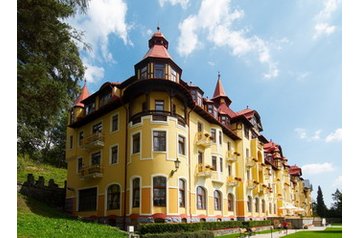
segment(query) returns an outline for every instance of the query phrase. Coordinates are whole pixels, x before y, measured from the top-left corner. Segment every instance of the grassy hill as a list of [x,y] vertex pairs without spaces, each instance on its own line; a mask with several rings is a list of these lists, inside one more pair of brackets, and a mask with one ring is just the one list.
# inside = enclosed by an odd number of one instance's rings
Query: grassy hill
[[27,180],[27,174],[31,172],[34,176],[36,181],[37,180],[39,176],[44,176],[46,183],[52,178],[54,179],[55,183],[57,183],[60,187],[64,187],[64,182],[67,178],[67,170],[63,168],[57,168],[51,165],[46,164],[42,163],[32,160],[26,156],[25,158],[23,157],[18,157],[17,165],[17,181],[19,182],[23,182]]
[[84,237],[114,237],[118,238],[123,237],[127,237],[127,235],[119,229],[105,225],[93,223],[89,223],[73,219],[65,214],[40,202],[22,195],[18,193],[17,206],[18,215],[17,220],[17,227],[18,237],[32,237],[36,238],[45,237],[77,237],[75,238]]

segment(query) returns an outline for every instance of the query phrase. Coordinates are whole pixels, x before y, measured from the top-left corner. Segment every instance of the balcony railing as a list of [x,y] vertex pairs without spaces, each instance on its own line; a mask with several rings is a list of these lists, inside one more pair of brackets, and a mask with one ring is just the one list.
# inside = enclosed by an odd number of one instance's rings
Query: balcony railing
[[135,124],[140,123],[141,119],[141,117],[149,115],[151,115],[153,121],[167,121],[167,118],[168,116],[177,118],[178,124],[185,127],[186,123],[185,118],[178,114],[167,111],[149,110],[145,110],[147,111],[140,112],[132,116],[129,120],[133,124]]
[[235,187],[239,185],[239,183],[241,180],[241,179],[236,177],[230,176],[228,177],[227,178],[227,185],[231,187]]
[[216,171],[212,171],[212,175],[211,178],[213,183],[224,184],[225,182],[225,178],[221,172]]
[[104,146],[104,135],[101,133],[96,133],[92,135],[85,138],[84,139],[82,147],[89,150],[94,149],[103,148]]
[[205,177],[205,178],[213,176],[212,175],[213,171],[210,165],[198,164],[197,169],[197,173],[196,173],[198,177]]
[[99,178],[103,177],[103,168],[99,165],[93,165],[91,166],[82,168],[80,171],[81,178],[86,179],[90,179]]
[[247,184],[247,188],[250,190],[252,190],[256,188],[257,184],[257,182],[256,184],[253,180],[249,180]]
[[211,146],[212,142],[212,140],[209,134],[207,133],[204,134],[203,132],[198,132],[196,136],[196,144],[199,146],[207,147]]
[[237,152],[233,151],[229,150],[231,151],[227,151],[226,155],[227,161],[228,162],[230,163],[238,161],[237,160],[237,158],[239,154]]
[[247,157],[246,160],[246,167],[249,168],[253,167],[255,164],[255,160],[254,162],[253,157]]

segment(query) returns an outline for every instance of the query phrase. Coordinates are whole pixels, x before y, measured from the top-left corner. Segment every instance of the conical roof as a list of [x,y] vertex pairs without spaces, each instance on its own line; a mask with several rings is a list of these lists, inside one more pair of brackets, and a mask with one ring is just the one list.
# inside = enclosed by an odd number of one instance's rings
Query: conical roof
[[158,26],[157,28],[157,32],[154,33],[148,43],[149,49],[148,51],[143,58],[153,57],[156,58],[162,58],[171,59],[171,57],[167,50],[168,48],[169,43],[168,42],[165,38],[163,34],[160,32],[160,28]]
[[79,96],[76,100],[75,103],[75,108],[76,106],[79,107],[84,107],[84,104],[80,102],[90,96],[90,94],[86,84],[86,80],[84,84],[84,85],[81,90],[81,92]]

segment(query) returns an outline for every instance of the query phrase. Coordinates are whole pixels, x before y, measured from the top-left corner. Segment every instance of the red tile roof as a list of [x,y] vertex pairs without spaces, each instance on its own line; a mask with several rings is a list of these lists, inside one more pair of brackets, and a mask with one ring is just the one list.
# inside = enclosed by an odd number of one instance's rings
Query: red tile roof
[[302,175],[302,171],[301,168],[295,165],[291,166],[290,166],[289,170],[289,174],[292,175],[300,176]]
[[160,58],[164,58],[171,59],[171,57],[168,52],[164,45],[155,45],[151,48],[150,48],[143,58],[151,57]]
[[230,117],[232,118],[236,116],[236,113],[229,108],[226,104],[223,103],[219,105],[218,110],[220,112],[222,112],[226,114]]
[[221,77],[220,79],[220,75],[219,73],[218,78],[215,90],[213,96],[213,98],[222,97],[227,97],[226,92],[225,94],[224,88],[222,84]]
[[84,104],[80,102],[90,96],[90,94],[86,85],[86,81],[83,87],[82,86],[81,92],[79,96],[76,100],[75,102],[75,106],[82,107],[84,107]]

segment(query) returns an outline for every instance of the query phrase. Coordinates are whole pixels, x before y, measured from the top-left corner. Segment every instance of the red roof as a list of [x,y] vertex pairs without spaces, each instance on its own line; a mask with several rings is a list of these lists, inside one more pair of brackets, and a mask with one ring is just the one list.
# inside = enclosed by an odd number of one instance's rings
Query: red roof
[[86,81],[83,87],[82,86],[81,92],[79,96],[76,100],[75,102],[75,106],[82,107],[84,107],[84,104],[80,102],[90,96],[90,94],[86,85]]
[[295,175],[299,176],[302,175],[302,171],[301,168],[295,165],[291,166],[290,166],[289,170],[289,174],[291,175]]
[[245,109],[240,111],[235,114],[238,116],[244,115],[246,118],[250,119],[254,114],[255,112],[253,109],[247,108]]
[[215,90],[213,96],[213,98],[220,97],[227,97],[226,92],[225,94],[224,88],[222,84],[221,77],[220,79],[220,75],[219,73],[218,78]]
[[151,57],[160,58],[164,58],[171,59],[171,57],[168,52],[164,45],[154,45],[153,47],[149,49],[145,56],[143,58]]
[[229,108],[226,104],[223,103],[219,105],[218,110],[220,112],[222,112],[226,114],[230,117],[232,118],[236,116],[236,113]]

